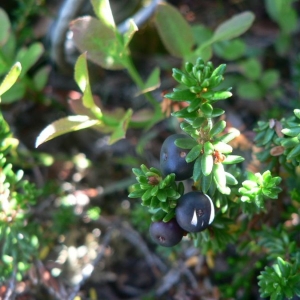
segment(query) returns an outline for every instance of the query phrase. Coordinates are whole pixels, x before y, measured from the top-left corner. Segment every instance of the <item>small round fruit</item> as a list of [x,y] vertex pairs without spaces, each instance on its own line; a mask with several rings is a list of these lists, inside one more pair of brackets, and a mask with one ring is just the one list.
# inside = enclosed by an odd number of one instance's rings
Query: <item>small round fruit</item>
[[167,222],[160,221],[151,223],[149,231],[150,235],[153,240],[153,241],[162,246],[169,247],[175,246],[177,244],[181,241],[184,234],[184,233],[183,229],[179,226],[175,218]]
[[179,226],[188,232],[198,232],[203,230],[207,228],[211,224],[213,220],[215,215],[215,211],[213,203],[209,196],[199,191],[194,191],[185,194],[178,199],[178,203],[176,209],[176,219]]
[[184,134],[173,134],[166,139],[162,145],[160,156],[160,167],[162,172],[165,176],[172,173],[175,173],[175,181],[179,181],[191,178],[193,174],[193,169],[194,163],[187,163],[185,159],[186,156],[191,149],[184,149],[177,147],[174,143],[176,139],[181,138],[188,138],[188,136]]

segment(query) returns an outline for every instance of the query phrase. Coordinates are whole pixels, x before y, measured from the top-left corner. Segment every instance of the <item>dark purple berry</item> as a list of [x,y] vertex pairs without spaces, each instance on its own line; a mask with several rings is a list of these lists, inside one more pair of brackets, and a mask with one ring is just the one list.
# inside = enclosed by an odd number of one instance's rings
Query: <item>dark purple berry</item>
[[181,241],[184,234],[184,233],[183,229],[179,226],[175,218],[167,222],[160,221],[156,222],[153,222],[150,226],[150,230],[149,228],[150,235],[153,240],[153,241],[162,246],[169,247],[175,246],[177,244]]
[[188,138],[188,136],[184,134],[173,134],[166,139],[162,145],[160,156],[160,167],[162,172],[165,176],[172,173],[175,173],[175,180],[178,181],[187,179],[191,178],[193,174],[193,170],[194,162],[188,164],[185,159],[186,156],[191,149],[184,149],[177,147],[174,143],[176,139],[181,138]]
[[203,230],[207,228],[211,224],[213,220],[215,215],[215,211],[213,203],[209,196],[199,191],[194,191],[183,195],[183,196],[178,199],[178,203],[176,209],[176,219],[179,226],[188,232],[198,232]]

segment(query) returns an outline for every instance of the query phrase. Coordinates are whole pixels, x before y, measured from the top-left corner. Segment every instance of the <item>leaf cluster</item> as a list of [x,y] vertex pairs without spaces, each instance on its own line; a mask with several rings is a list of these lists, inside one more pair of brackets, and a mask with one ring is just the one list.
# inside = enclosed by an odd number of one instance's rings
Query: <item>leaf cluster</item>
[[158,221],[162,220],[166,222],[170,221],[175,215],[175,210],[177,203],[177,201],[184,192],[184,187],[182,182],[176,183],[175,180],[175,174],[170,174],[163,178],[161,172],[157,169],[153,167],[149,168],[148,169],[145,165],[141,165],[141,168],[135,168],[132,170],[136,177],[137,183],[131,186],[132,190],[128,196],[131,198],[141,198],[142,202],[140,203],[144,206],[148,207],[153,214],[152,221]]

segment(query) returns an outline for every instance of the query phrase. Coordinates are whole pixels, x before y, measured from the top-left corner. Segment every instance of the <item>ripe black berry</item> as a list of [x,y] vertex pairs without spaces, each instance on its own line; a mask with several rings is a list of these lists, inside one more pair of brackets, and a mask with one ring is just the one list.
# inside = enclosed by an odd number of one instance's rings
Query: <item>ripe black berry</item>
[[188,136],[184,134],[173,134],[166,139],[163,144],[161,149],[160,156],[160,165],[162,173],[166,176],[171,173],[175,173],[175,180],[178,181],[187,179],[193,176],[193,169],[194,163],[187,163],[185,159],[186,155],[191,150],[187,149],[178,148],[174,143],[176,139],[181,138],[188,138]]
[[150,225],[150,229],[149,230],[151,238],[158,244],[162,246],[169,247],[171,247],[179,243],[182,239],[184,233],[183,229],[179,226],[175,218],[168,222],[158,221],[159,222],[154,222]]
[[179,226],[188,232],[198,232],[203,230],[207,228],[212,222],[214,218],[215,214],[214,206],[210,197],[206,195],[199,191],[194,191],[183,195],[178,201],[178,204],[176,208],[176,219]]

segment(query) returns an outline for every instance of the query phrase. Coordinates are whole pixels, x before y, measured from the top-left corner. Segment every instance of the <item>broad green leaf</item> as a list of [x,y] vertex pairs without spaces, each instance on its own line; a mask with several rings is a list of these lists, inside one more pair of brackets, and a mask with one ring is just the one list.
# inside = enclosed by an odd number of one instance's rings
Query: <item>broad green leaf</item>
[[262,89],[258,83],[256,82],[247,81],[243,81],[238,84],[236,92],[237,92],[238,96],[244,99],[251,100],[256,100],[260,99],[263,95],[263,93]]
[[0,85],[0,96],[2,96],[5,92],[11,88],[18,78],[21,72],[22,68],[20,62],[16,62],[12,67],[8,73],[5,77]]
[[67,133],[76,131],[90,127],[95,126],[93,125],[99,124],[99,120],[95,120],[91,119],[87,116],[84,116],[79,115],[75,116],[69,116],[58,120],[47,126],[39,135],[36,140],[35,148],[36,147],[37,147],[43,143],[44,143],[54,138],[64,134]]
[[241,66],[243,73],[248,79],[253,80],[257,80],[261,77],[262,73],[262,66],[258,59],[252,58],[246,60],[241,63]]
[[[201,45],[207,41],[211,38],[213,34],[212,30],[200,24],[199,26],[199,24],[197,25],[192,26],[192,30],[194,38],[196,44],[200,46]],[[202,56],[201,58],[203,59]]]
[[214,32],[212,39],[213,42],[220,41],[229,40],[236,37],[240,36],[250,28],[255,18],[254,14],[251,12],[246,11],[246,12],[241,13],[234,16],[228,20],[219,25]]
[[44,52],[44,48],[42,44],[42,43],[37,42],[27,47],[29,48],[24,48],[20,49],[18,53],[17,52],[16,60],[20,62],[22,66],[22,70],[20,76],[21,79],[27,72],[38,60]]
[[49,77],[50,70],[51,70],[49,66],[45,65],[47,66],[45,66],[41,68],[34,74],[33,79],[34,85],[36,90],[41,92],[46,85]]
[[129,123],[133,112],[131,109],[128,109],[124,116],[121,120],[119,124],[115,129],[111,135],[109,141],[109,143],[110,145],[125,137],[128,126]]
[[87,56],[90,60],[104,68],[112,70],[120,69],[124,69],[124,60],[127,56],[126,51],[123,46],[117,38],[115,30],[106,24],[95,18],[88,16],[74,20],[70,24],[70,28],[73,33],[73,37],[75,44],[80,51],[83,52],[87,51]]
[[216,142],[218,143],[214,143],[214,149],[222,153],[227,154],[232,152],[233,148],[229,145],[223,142]]
[[128,46],[134,35],[138,30],[138,28],[136,24],[135,25],[134,20],[130,19],[129,22],[129,28],[127,32],[125,32],[124,36],[123,34],[124,46],[125,48],[128,47]]
[[79,56],[76,62],[75,67],[74,78],[80,89],[83,93],[82,101],[84,106],[89,109],[93,110],[98,117],[101,117],[101,112],[99,107],[95,105],[93,97],[89,80],[89,76],[86,57],[87,53],[85,52]]
[[141,94],[149,92],[154,90],[160,86],[160,70],[157,66],[151,73],[148,78],[144,86],[143,90],[138,93],[139,94]]
[[164,45],[169,52],[174,56],[181,58],[188,56],[191,52],[194,44],[194,39],[192,30],[190,26],[177,9],[170,5],[166,3],[160,3],[157,7],[155,18],[155,24],[161,39]]
[[0,9],[0,29],[1,27],[0,34],[0,47],[1,47],[5,44],[9,37],[11,29],[11,26],[9,18],[6,12],[1,8]]
[[213,144],[209,141],[208,141],[204,143],[204,153],[207,155],[209,155],[213,153],[214,149],[214,148]]
[[216,43],[213,44],[213,48],[216,55],[223,59],[230,60],[235,60],[243,56],[246,50],[246,44],[240,39],[235,39],[231,41],[223,41]]
[[92,5],[95,13],[96,15],[102,23],[109,27],[113,29],[115,29],[116,26],[115,23],[111,9],[110,5],[109,0],[91,0]]
[[268,70],[264,72],[260,80],[260,81],[262,85],[265,89],[269,89],[271,88],[278,83],[280,75],[278,71],[273,69],[272,70]]

